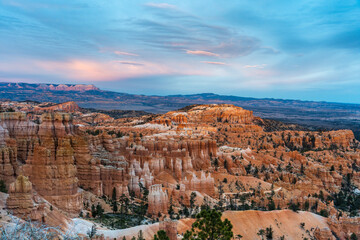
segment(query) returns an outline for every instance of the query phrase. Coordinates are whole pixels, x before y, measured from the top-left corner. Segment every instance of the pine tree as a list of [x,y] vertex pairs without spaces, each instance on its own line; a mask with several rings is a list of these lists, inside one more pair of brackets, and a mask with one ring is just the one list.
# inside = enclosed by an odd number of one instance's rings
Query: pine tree
[[211,210],[202,210],[196,217],[196,221],[192,224],[192,228],[184,234],[184,240],[197,239],[217,240],[218,239],[225,240],[229,240],[233,238],[232,225],[228,219],[223,220],[222,222],[221,217],[222,213],[217,211],[213,209]]
[[303,164],[301,164],[300,172],[303,176],[304,175],[305,169]]
[[101,217],[102,217],[102,216],[104,212],[104,210],[100,204],[99,202],[96,207],[96,211],[98,216]]
[[97,211],[94,205],[92,203],[91,209],[91,213],[93,218],[96,218],[97,214]]
[[0,192],[7,193],[8,192],[6,186],[5,182],[2,180],[0,180]]
[[190,196],[190,208],[194,208],[195,204],[196,193],[194,192],[192,192]]
[[350,237],[351,240],[358,240],[358,238],[355,233],[352,233]]
[[267,240],[272,240],[273,238],[273,233],[272,226],[268,227],[270,228],[266,228],[266,232],[265,235]]
[[144,236],[143,238],[143,233],[141,229],[138,234],[138,236],[137,240],[145,240]]
[[263,239],[263,237],[265,234],[265,230],[264,229],[260,229],[257,234],[258,235],[262,238],[260,239]]
[[270,211],[275,210],[276,206],[275,208],[275,204],[273,200],[271,199],[268,204],[268,210]]
[[171,219],[173,214],[174,214],[173,204],[172,195],[170,198],[170,206],[168,212],[170,216]]
[[226,159],[225,159],[224,163],[224,167],[227,171],[228,169],[228,164]]
[[113,201],[112,205],[112,209],[115,214],[118,210],[118,205],[116,201]]
[[153,240],[170,240],[165,231],[163,230],[159,230],[154,236]]
[[116,188],[114,186],[112,194],[112,200],[115,201],[117,200]]

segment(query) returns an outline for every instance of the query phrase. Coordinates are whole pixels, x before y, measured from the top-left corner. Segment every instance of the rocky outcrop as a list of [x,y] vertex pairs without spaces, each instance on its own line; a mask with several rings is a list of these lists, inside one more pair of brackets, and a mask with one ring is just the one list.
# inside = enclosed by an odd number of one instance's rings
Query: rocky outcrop
[[46,107],[35,107],[34,110],[40,112],[53,112],[58,111],[71,113],[72,112],[76,112],[80,110],[80,108],[75,102],[71,101],[67,102],[66,102],[50,106]]
[[115,119],[106,114],[100,113],[87,113],[89,114],[84,114],[77,118],[76,121],[80,124],[92,124],[107,123],[115,121],[113,120]]
[[5,146],[6,144],[6,139],[8,139],[9,138],[8,133],[8,131],[4,129],[4,128],[0,126],[0,146]]
[[0,161],[2,169],[2,179],[6,182],[14,181],[15,177],[20,174],[28,176],[35,190],[43,197],[56,206],[68,212],[77,213],[81,207],[81,196],[78,192],[77,176],[77,171],[74,160],[74,151],[72,147],[72,138],[75,134],[75,128],[72,124],[72,119],[69,114],[49,113],[43,115],[40,124],[29,121],[24,113],[16,112],[10,113],[0,113],[0,125],[7,133],[8,139],[4,140],[6,144],[0,150],[3,154],[1,154]]
[[[18,190],[21,184],[12,183],[8,208],[31,215],[33,219],[53,221],[47,217],[61,210],[75,217],[84,206],[88,212],[87,203],[82,204],[82,195],[79,191],[91,197],[93,204],[102,196],[112,197],[114,189],[119,199],[122,195],[130,196],[129,201],[136,204],[148,197],[148,215],[161,220],[167,216],[170,198],[175,213],[171,216],[185,217],[185,207],[189,206],[191,193],[196,192],[196,205],[222,206],[231,209],[261,209],[288,208],[294,206],[319,213],[322,209],[324,214],[338,217],[339,213],[328,196],[339,191],[349,177],[354,186],[360,186],[359,160],[360,154],[357,143],[351,131],[316,132],[285,130],[268,132],[257,124],[251,111],[229,105],[203,105],[156,116],[113,120],[93,113],[89,114],[74,113],[74,117],[68,114],[52,112],[44,114],[40,117],[33,112],[27,115],[21,112],[0,114],[0,178],[9,186],[20,174],[29,178],[23,182],[31,182],[32,191]],[[349,232],[356,231],[357,224],[348,220],[338,220],[330,224],[332,231],[340,236],[348,236]],[[175,238],[176,232],[170,223],[162,227]],[[316,231],[320,239],[330,237],[328,231],[320,229]],[[110,210],[110,206],[103,201],[105,209]],[[77,127],[74,122],[82,125]],[[197,209],[193,208],[192,215]]]
[[78,192],[78,188],[77,169],[74,160],[74,150],[71,145],[71,139],[75,131],[70,114],[51,114],[49,113],[42,116],[42,122],[37,133],[39,140],[33,147],[33,151],[26,161],[26,163],[23,167],[24,174],[28,176],[37,192],[51,203],[63,210],[73,213],[78,213],[81,208],[81,196]]
[[213,104],[211,105],[203,105],[195,106],[186,111],[182,112],[170,112],[160,117],[159,119],[168,119],[172,122],[179,124],[194,123],[200,124],[207,123],[219,123],[242,124],[248,124],[252,122],[254,118],[252,111],[249,111],[242,108],[227,104]]
[[160,222],[159,227],[160,230],[164,230],[165,231],[167,236],[168,236],[170,240],[177,240],[177,226],[178,222],[177,221],[173,221],[168,219],[164,220],[166,221]]
[[214,196],[215,194],[215,183],[214,178],[211,177],[210,173],[206,174],[205,172],[201,171],[200,178],[197,177],[195,173],[193,173],[193,174],[190,180],[189,180],[185,177],[184,181],[182,182],[185,186],[185,189],[189,191],[196,191],[204,193],[210,196]]
[[360,233],[360,217],[351,217],[353,218],[345,217],[335,218],[331,217],[333,218],[328,219],[328,223],[331,229],[331,231],[335,233],[338,238],[343,239],[349,239],[352,234],[356,234],[359,239]]
[[8,210],[11,214],[24,219],[28,220],[37,221],[46,224],[46,225],[66,230],[68,223],[69,219],[62,214],[55,206],[51,206],[49,203],[36,193],[32,187],[32,184],[29,180],[29,178],[21,175],[19,175],[15,182],[11,183],[9,189],[9,196],[6,201],[6,206]]
[[150,187],[150,189],[148,199],[148,214],[155,216],[164,215],[168,213],[168,201],[169,201],[167,193],[163,191],[161,184],[157,184]]
[[0,175],[0,179],[5,181],[8,185],[9,184],[14,181],[16,177],[19,173],[21,164],[25,163],[30,150],[35,141],[34,137],[38,129],[38,125],[34,123],[27,120],[25,113],[15,112],[5,112],[0,114],[0,168],[1,170]]
[[12,214],[18,216],[29,216],[35,207],[35,205],[32,198],[33,197],[32,190],[32,185],[28,178],[28,177],[23,176],[21,175],[17,177],[16,181],[10,184],[9,191],[9,196],[6,203],[7,207]]
[[0,147],[0,179],[4,181],[7,185],[14,181],[17,174],[19,170],[19,165],[17,161],[16,160],[16,149],[15,149],[11,147],[3,146],[5,147]]
[[321,228],[316,228],[314,232],[314,235],[315,239],[320,240],[334,240],[336,239],[332,234],[330,229],[329,228],[325,228],[319,229]]

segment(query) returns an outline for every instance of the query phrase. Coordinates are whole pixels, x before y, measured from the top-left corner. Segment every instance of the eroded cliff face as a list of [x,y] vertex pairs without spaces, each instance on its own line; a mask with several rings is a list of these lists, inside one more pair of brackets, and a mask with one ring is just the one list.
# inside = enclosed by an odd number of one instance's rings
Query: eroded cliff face
[[167,214],[168,212],[169,199],[167,193],[162,190],[162,186],[160,184],[156,184],[151,186],[148,198],[149,205],[148,210],[148,214],[152,215],[153,216],[158,216],[162,214]]
[[34,190],[30,181],[28,177],[21,175],[19,175],[14,182],[10,184],[9,189],[9,196],[6,201],[7,211],[11,214],[18,217],[28,220],[40,222],[53,227],[60,229],[66,230],[70,219],[66,216],[56,207],[47,201]]
[[[322,132],[285,130],[277,131],[266,131],[252,112],[230,105],[200,105],[156,116],[113,120],[105,117],[95,119],[93,115],[75,115],[75,119],[68,114],[60,113],[47,113],[42,115],[38,123],[29,120],[25,113],[0,113],[0,155],[1,179],[9,185],[20,175],[27,176],[34,192],[48,201],[57,208],[71,214],[77,214],[84,206],[79,188],[98,197],[106,196],[110,199],[115,189],[117,198],[123,195],[137,199],[146,199],[148,206],[147,214],[153,218],[169,216],[168,212],[170,205],[174,206],[176,214],[185,206],[208,204],[213,207],[217,204],[231,209],[235,206],[240,209],[252,208],[259,209],[268,209],[270,205],[281,209],[296,205],[301,209],[317,212],[326,211],[330,216],[338,218],[340,213],[335,206],[331,196],[343,188],[345,182],[350,180],[352,185],[360,187],[359,161],[360,157],[359,143],[355,140],[352,132],[347,130]],[[348,231],[355,231],[358,224],[353,225],[344,211],[342,220],[334,221],[330,225],[339,236],[348,236]],[[29,206],[27,211],[33,211],[26,191],[13,191],[9,198],[9,208],[16,209],[22,205]],[[317,233],[320,237],[329,236],[328,231],[320,229]],[[75,126],[74,122],[83,122],[88,121],[87,125]],[[21,196],[22,204],[15,201],[16,196]]]
[[26,163],[23,167],[23,173],[28,176],[34,187],[39,194],[56,206],[68,212],[77,213],[81,208],[82,200],[78,188],[77,169],[75,165],[74,150],[71,144],[72,138],[76,132],[71,122],[71,115],[67,114],[55,114],[47,113],[42,116],[42,121],[36,134],[37,141],[34,145],[32,150],[28,156]]
[[33,110],[37,112],[54,112],[59,111],[63,112],[72,113],[79,111],[80,111],[80,107],[74,102],[73,101],[69,101],[69,102],[62,103],[49,106],[40,107],[36,106]]
[[[210,196],[214,195],[217,189],[208,187],[193,187],[199,186],[197,178],[191,176],[195,173],[199,175],[201,171],[207,172],[208,186],[212,184],[211,175],[218,171],[224,171],[230,174],[239,175],[249,174],[245,169],[249,164],[253,164],[249,172],[254,171],[255,166],[259,170],[263,164],[267,171],[260,171],[259,176],[271,182],[279,182],[280,187],[285,187],[290,190],[301,189],[308,193],[316,192],[323,188],[330,190],[338,190],[341,186],[342,176],[336,171],[329,171],[332,164],[337,169],[342,165],[342,175],[352,171],[348,166],[349,162],[354,161],[359,154],[357,150],[353,150],[357,143],[351,131],[346,130],[325,132],[286,131],[266,132],[260,126],[256,125],[251,111],[229,105],[201,105],[183,111],[171,112],[160,116],[148,122],[141,122],[141,119],[130,122],[117,124],[117,122],[100,124],[98,128],[104,133],[89,138],[91,155],[106,158],[101,164],[123,170],[123,186],[127,186],[138,195],[140,191],[137,186],[141,179],[143,183],[150,182],[161,182],[167,187],[183,183],[188,191],[196,191],[200,190]],[[117,134],[107,134],[107,132],[120,133],[124,136],[119,138]],[[279,172],[287,166],[291,171]],[[358,179],[358,173],[354,172],[353,177]],[[143,169],[148,169],[146,177]],[[340,156],[340,151],[345,153]]]
[[28,177],[27,177],[20,175],[16,180],[16,181],[10,184],[9,189],[9,196],[7,200],[7,207],[11,212],[13,214],[17,216],[29,216],[35,207],[35,203],[33,201],[32,183],[29,181]]
[[17,175],[21,174],[28,177],[37,193],[53,204],[66,212],[75,213],[79,212],[82,203],[80,194],[78,191],[78,186],[77,171],[74,160],[74,151],[71,145],[71,139],[73,138],[75,129],[71,122],[72,120],[70,114],[62,114],[58,113],[54,114],[49,113],[42,115],[41,124],[37,124],[26,119],[25,113],[2,113],[0,116],[2,128],[6,130],[9,137],[5,140],[7,144],[1,149],[4,153],[2,156],[3,170],[3,179],[7,182],[14,181]]
[[[200,184],[190,184],[188,180],[196,182],[197,178],[186,178],[187,175],[198,172],[202,169],[207,169],[211,166],[210,156],[216,156],[217,143],[209,138],[193,138],[178,136],[175,131],[169,135],[161,133],[149,136],[144,136],[140,137],[140,134],[130,134],[122,138],[115,138],[105,133],[95,136],[90,136],[89,140],[90,144],[91,154],[97,158],[103,159],[93,163],[93,171],[103,171],[103,177],[97,178],[102,183],[92,187],[95,194],[99,195],[103,194],[110,195],[114,187],[119,194],[124,194],[133,193],[138,197],[142,196],[140,185],[147,188],[156,183],[162,183],[164,186],[174,188],[183,181],[187,182],[186,186],[186,191],[195,191],[200,189]],[[212,181],[206,187],[206,192],[210,194],[214,194],[215,188]],[[82,177],[79,177],[81,183],[86,174]],[[107,181],[104,181],[105,176],[107,176]],[[207,179],[211,178],[209,173]],[[92,176],[99,175],[94,173]]]

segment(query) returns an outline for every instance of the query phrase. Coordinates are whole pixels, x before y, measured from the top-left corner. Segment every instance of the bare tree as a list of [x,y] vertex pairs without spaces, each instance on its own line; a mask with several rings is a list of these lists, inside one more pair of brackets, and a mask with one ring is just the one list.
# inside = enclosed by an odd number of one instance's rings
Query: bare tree
[[96,236],[97,230],[95,225],[96,224],[92,225],[91,229],[87,232],[88,237],[91,239]]

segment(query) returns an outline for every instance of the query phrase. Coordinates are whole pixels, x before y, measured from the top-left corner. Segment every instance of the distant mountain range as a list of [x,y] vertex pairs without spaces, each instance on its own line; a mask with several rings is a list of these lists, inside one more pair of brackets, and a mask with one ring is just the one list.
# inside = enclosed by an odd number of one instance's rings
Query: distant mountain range
[[19,83],[8,83],[4,82],[6,83],[0,83],[0,85],[1,89],[16,90],[22,89],[23,90],[33,90],[54,91],[82,91],[97,90],[101,90],[93,85],[75,84],[77,85],[71,84],[39,84]]
[[298,124],[314,129],[320,128],[327,129],[339,129],[344,128],[351,129],[358,135],[360,131],[360,104],[353,104],[322,102],[293,100],[273,99],[266,98],[262,99],[220,95],[209,93],[186,95],[153,96],[122,93],[102,90],[92,85],[48,84],[10,83],[2,82],[0,85],[0,99],[5,100],[22,101],[29,100],[41,102],[51,102],[58,103],[70,101],[75,101],[80,107],[87,108],[93,108],[107,110],[133,110],[144,111],[152,113],[162,113],[194,104],[217,104],[222,103],[233,104],[254,111],[254,114],[260,117]]

